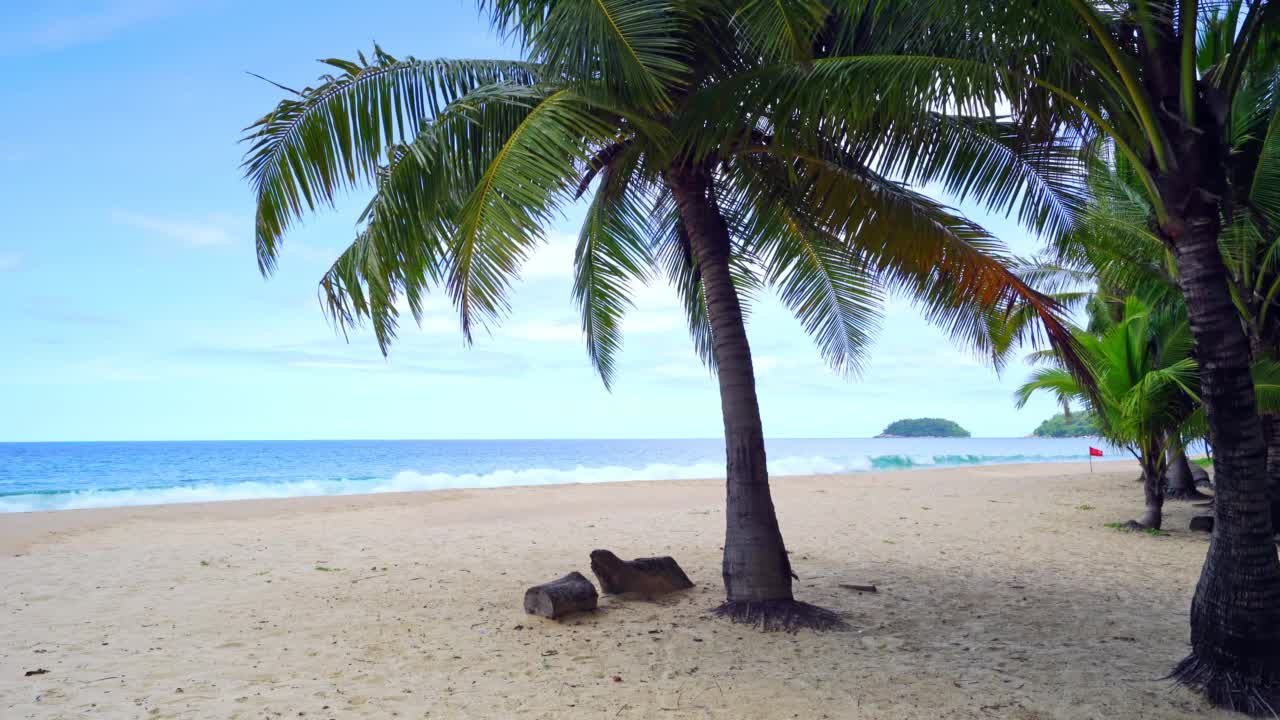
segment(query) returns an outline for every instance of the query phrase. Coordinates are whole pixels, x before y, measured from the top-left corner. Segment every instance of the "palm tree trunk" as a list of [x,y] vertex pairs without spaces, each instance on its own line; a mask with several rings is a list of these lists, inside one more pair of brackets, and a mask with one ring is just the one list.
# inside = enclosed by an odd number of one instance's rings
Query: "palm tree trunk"
[[1165,499],[1182,500],[1203,500],[1209,498],[1196,488],[1195,480],[1184,448],[1175,434],[1171,434],[1167,441],[1166,458],[1167,469],[1165,474],[1166,482]]
[[1144,494],[1145,507],[1143,517],[1139,523],[1142,528],[1160,530],[1162,523],[1162,513],[1164,498],[1164,478],[1159,466],[1162,464],[1153,460],[1144,464],[1143,472]]
[[727,455],[727,482],[726,533],[722,571],[728,601],[716,612],[733,620],[758,625],[767,630],[804,627],[827,628],[841,623],[833,613],[795,601],[792,592],[792,570],[782,538],[770,492],[761,416],[757,399],[751,354],[739,299],[730,272],[731,241],[728,227],[714,200],[710,173],[697,167],[674,173],[667,179],[678,206],[701,277],[707,313],[712,331],[712,349],[717,369]]
[[[1254,714],[1270,713],[1272,707],[1280,707],[1280,564],[1273,539],[1270,500],[1263,436],[1250,369],[1250,346],[1226,284],[1228,276],[1217,243],[1219,224],[1217,208],[1196,192],[1169,193],[1170,198],[1183,198],[1185,202],[1168,206],[1187,212],[1164,223],[1160,231],[1175,250],[1181,287],[1187,306],[1201,372],[1201,390],[1214,450],[1215,486],[1215,526],[1190,613],[1192,653],[1175,668],[1173,677],[1204,692],[1213,704]],[[1183,190],[1196,184],[1183,179]]]
[[1270,508],[1273,531],[1280,532],[1280,416],[1270,413],[1263,413],[1262,419],[1266,449],[1266,470],[1270,499]]

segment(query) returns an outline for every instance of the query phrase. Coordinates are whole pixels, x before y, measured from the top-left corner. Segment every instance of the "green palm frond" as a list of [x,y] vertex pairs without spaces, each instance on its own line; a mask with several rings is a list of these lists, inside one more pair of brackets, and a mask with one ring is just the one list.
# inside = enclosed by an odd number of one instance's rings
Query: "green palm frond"
[[482,0],[478,3],[502,32],[516,31],[532,59],[546,66],[548,75],[563,78],[583,91],[592,88],[607,88],[612,96],[628,98],[638,106],[666,110],[672,107],[671,93],[685,84],[690,69],[683,60],[687,50],[685,29],[690,21],[685,4],[658,0]]
[[734,26],[745,36],[748,45],[758,51],[765,62],[782,61],[803,61],[812,58],[816,38],[826,23],[830,10],[821,0],[745,0],[736,8],[733,17]]
[[1022,409],[1036,392],[1048,392],[1054,396],[1060,406],[1075,400],[1084,400],[1086,395],[1078,380],[1073,374],[1062,368],[1043,368],[1033,373],[1030,378],[1015,390],[1015,404],[1018,409]]
[[319,85],[296,92],[297,97],[281,101],[273,111],[247,127],[243,141],[250,145],[242,166],[258,200],[255,232],[260,270],[271,273],[283,234],[299,216],[322,205],[331,205],[336,192],[373,181],[389,147],[412,140],[421,124],[458,98],[481,86],[500,83],[532,84],[538,67],[522,61],[397,59],[376,48],[373,60],[356,62],[333,59],[323,61],[340,72],[322,77]]
[[792,176],[787,165],[763,155],[748,155],[728,167],[721,180],[731,188],[725,202],[727,215],[738,220],[737,232],[744,252],[754,256],[763,270],[763,281],[774,289],[812,337],[825,361],[835,372],[848,376],[856,375],[862,368],[881,319],[884,298],[873,268],[843,240],[814,224],[804,212],[803,190],[789,184]]
[[1280,89],[1271,94],[1270,116],[1265,126],[1265,130],[1262,136],[1257,159],[1249,187],[1249,203],[1260,213],[1275,232],[1280,232],[1280,100],[1275,96],[1280,95]]
[[707,312],[706,301],[701,278],[688,234],[674,201],[669,192],[664,191],[659,196],[654,209],[655,227],[653,253],[661,272],[674,290],[683,309],[687,327],[697,355],[711,371],[715,372],[715,363],[712,348],[712,331]]
[[804,155],[793,158],[809,176],[810,209],[813,224],[848,242],[875,272],[885,287],[905,293],[920,307],[928,320],[947,331],[957,343],[993,360],[1001,355],[993,351],[1004,341],[992,335],[991,314],[1010,314],[1021,305],[1029,306],[1041,322],[1034,327],[1042,332],[1052,346],[1064,353],[1068,367],[1082,368],[1074,350],[1074,339],[1061,318],[1061,308],[1055,300],[1027,285],[1010,267],[1011,261],[1000,242],[982,229],[935,201],[892,182],[844,158],[820,158]]
[[561,205],[573,198],[582,171],[598,148],[619,141],[615,124],[577,93],[566,89],[553,92],[531,109],[509,136],[501,138],[490,162],[458,213],[451,251],[452,261],[446,287],[460,314],[463,333],[469,340],[474,326],[501,318],[507,310],[505,293],[526,256],[542,239],[543,230]]
[[824,359],[836,373],[855,376],[864,366],[883,311],[883,298],[870,267],[841,241],[814,228],[804,228],[795,219],[784,215],[780,226],[770,230],[761,229],[756,237],[763,265],[768,268],[766,281],[777,290],[782,301],[795,315],[813,339]]
[[607,389],[612,387],[616,356],[622,345],[622,318],[631,305],[627,290],[636,282],[648,282],[653,264],[650,243],[651,229],[643,194],[629,187],[628,166],[610,168],[603,174],[582,226],[576,251],[574,297],[581,311],[583,330],[590,358]]
[[409,144],[389,147],[390,163],[378,171],[375,194],[359,220],[365,225],[354,243],[321,279],[321,299],[330,317],[343,332],[364,318],[370,321],[384,355],[395,335],[402,296],[416,319],[421,320],[421,302],[428,289],[446,280],[456,266],[454,244],[459,235],[458,222],[472,188],[477,187],[509,137],[524,124],[545,93],[534,87],[501,83],[477,88],[421,124],[421,131]]
[[1040,138],[1028,137],[1025,129],[1010,121],[931,113],[907,123],[890,123],[874,132],[875,141],[868,154],[878,172],[916,185],[939,183],[956,202],[974,202],[990,211],[1014,214],[1021,224],[1053,239],[1071,230],[1088,204],[1089,190],[1082,180],[1090,146],[1067,135],[1049,134]]

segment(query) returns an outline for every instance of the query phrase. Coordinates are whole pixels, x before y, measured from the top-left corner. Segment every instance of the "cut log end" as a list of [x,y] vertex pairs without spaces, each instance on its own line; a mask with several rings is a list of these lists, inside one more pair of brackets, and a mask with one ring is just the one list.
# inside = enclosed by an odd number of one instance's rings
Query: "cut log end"
[[563,577],[551,582],[529,588],[524,595],[524,608],[527,613],[553,619],[557,619],[573,613],[595,610],[597,608],[598,594],[593,584],[581,573],[573,572]]
[[641,558],[625,562],[608,550],[595,550],[590,554],[592,571],[600,582],[602,592],[607,595],[630,593],[638,593],[648,598],[694,587],[694,583],[690,580],[674,559],[668,556]]

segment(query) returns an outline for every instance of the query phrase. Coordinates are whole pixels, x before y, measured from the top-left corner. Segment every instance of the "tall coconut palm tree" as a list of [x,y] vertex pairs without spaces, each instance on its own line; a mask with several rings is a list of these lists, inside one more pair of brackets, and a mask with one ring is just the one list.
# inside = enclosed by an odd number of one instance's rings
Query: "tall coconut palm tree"
[[[1236,315],[1229,274],[1217,242],[1235,207],[1248,203],[1263,217],[1280,218],[1280,194],[1271,180],[1250,195],[1239,180],[1275,169],[1257,164],[1257,153],[1233,154],[1230,138],[1240,122],[1237,103],[1249,68],[1275,72],[1275,48],[1280,46],[1280,1],[1260,0],[1153,2],[1142,0],[939,0],[909,4],[919,10],[919,50],[909,55],[838,57],[757,72],[748,85],[751,106],[771,101],[793,109],[796,123],[812,123],[814,117],[838,117],[847,128],[871,127],[922,104],[955,111],[1010,111],[1023,133],[1054,133],[1091,142],[1099,138],[1129,161],[1151,206],[1154,232],[1175,254],[1179,287],[1185,298],[1201,374],[1201,387],[1214,454],[1217,523],[1190,612],[1192,652],[1174,671],[1175,678],[1204,692],[1213,704],[1266,715],[1280,704],[1280,564],[1273,537],[1263,435],[1250,374],[1250,343]],[[897,123],[898,133],[879,135],[905,159],[903,177],[912,178],[920,148],[931,143],[927,123]],[[1261,145],[1278,136],[1279,116],[1255,118]],[[985,187],[985,171],[979,165],[956,173],[958,185]],[[1214,63],[1202,67],[1200,49],[1212,43],[1222,48]]]
[[[695,345],[718,379],[726,444],[727,520],[723,572],[727,598],[720,614],[767,628],[832,627],[837,616],[793,599],[792,572],[771,497],[743,303],[761,286],[775,287],[833,368],[848,373],[861,367],[887,292],[912,296],[928,316],[964,344],[984,350],[991,344],[989,315],[1017,304],[1030,304],[1063,354],[1072,355],[1071,336],[1055,315],[1056,305],[1009,272],[996,239],[949,209],[889,178],[863,150],[874,142],[823,116],[798,123],[791,108],[775,103],[752,104],[741,91],[755,73],[829,54],[854,53],[903,44],[916,27],[881,7],[855,11],[845,3],[705,0],[483,0],[480,5],[498,31],[516,38],[526,53],[523,62],[397,59],[377,49],[371,59],[326,61],[336,73],[286,99],[248,129],[246,169],[257,195],[257,243],[260,268],[270,273],[290,225],[346,188],[373,185],[361,231],[320,282],[322,302],[341,329],[367,320],[385,352],[395,335],[401,305],[419,319],[426,292],[443,287],[460,314],[463,336],[501,320],[507,311],[507,289],[562,208],[590,194],[575,256],[575,293],[589,356],[606,385],[611,384],[631,287],[663,273],[681,295]],[[1015,202],[1028,215],[1063,225],[1072,208],[1044,188],[1061,180],[1022,152],[1030,146],[995,118],[953,119],[934,112],[927,121],[949,144],[932,165],[936,173],[978,159],[1002,188],[986,197],[991,204]],[[1059,158],[1057,145],[1041,143],[1036,158]]]
[[1190,355],[1192,342],[1184,312],[1161,311],[1132,296],[1123,300],[1121,317],[1100,332],[1076,331],[1080,347],[1095,381],[1095,390],[1084,387],[1077,377],[1059,365],[1040,368],[1014,394],[1020,409],[1037,392],[1049,392],[1059,398],[1069,398],[1090,407],[1099,419],[1102,435],[1114,444],[1129,448],[1140,462],[1143,475],[1145,510],[1141,520],[1128,523],[1133,529],[1161,528],[1168,446],[1192,413],[1198,388],[1195,362]]

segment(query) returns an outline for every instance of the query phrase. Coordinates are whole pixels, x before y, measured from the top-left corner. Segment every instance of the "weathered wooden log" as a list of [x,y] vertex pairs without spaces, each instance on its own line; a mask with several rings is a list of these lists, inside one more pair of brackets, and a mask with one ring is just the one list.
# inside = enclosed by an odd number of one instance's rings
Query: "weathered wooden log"
[[524,595],[524,607],[527,613],[553,619],[557,619],[574,612],[589,611],[597,608],[598,594],[593,584],[584,575],[575,571],[557,580],[529,588]]
[[878,591],[877,587],[872,584],[860,584],[840,583],[839,587],[846,589],[860,592],[877,593]]
[[641,558],[625,562],[608,550],[594,550],[591,554],[591,569],[599,581],[604,594],[638,593],[650,597],[695,587],[674,559],[668,556]]
[[1191,519],[1189,527],[1191,531],[1212,532],[1214,527],[1214,516],[1208,515],[1196,516]]

